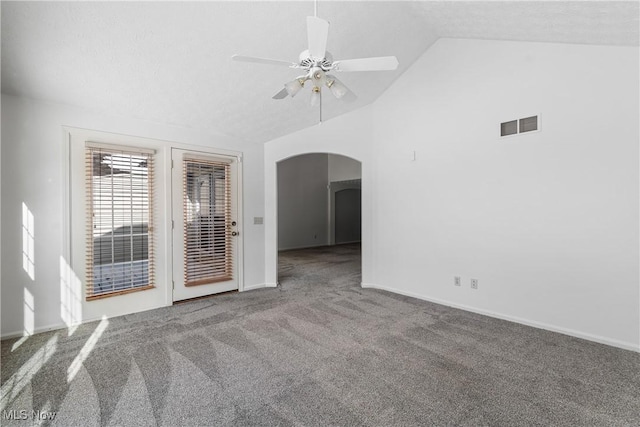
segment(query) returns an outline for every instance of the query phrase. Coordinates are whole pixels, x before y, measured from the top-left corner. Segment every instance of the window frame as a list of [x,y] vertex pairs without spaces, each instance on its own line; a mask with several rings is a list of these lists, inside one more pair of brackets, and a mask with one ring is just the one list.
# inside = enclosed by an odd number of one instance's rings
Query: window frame
[[[91,301],[152,289],[156,287],[155,243],[157,239],[155,227],[155,171],[156,150],[126,145],[98,143],[86,140],[84,148],[85,152],[84,162],[85,170],[86,214],[86,229],[85,258],[86,278],[84,289],[85,301]],[[141,156],[146,157],[147,161],[146,195],[147,203],[146,215],[147,219],[147,275],[148,279],[147,284],[124,289],[118,289],[96,293],[94,289],[94,254],[95,246],[94,235],[95,219],[93,203],[94,186],[93,171],[94,165],[93,156],[97,153],[131,156]],[[112,260],[111,265],[118,264]],[[128,227],[134,227],[132,222]],[[114,243],[112,240],[112,251]]]

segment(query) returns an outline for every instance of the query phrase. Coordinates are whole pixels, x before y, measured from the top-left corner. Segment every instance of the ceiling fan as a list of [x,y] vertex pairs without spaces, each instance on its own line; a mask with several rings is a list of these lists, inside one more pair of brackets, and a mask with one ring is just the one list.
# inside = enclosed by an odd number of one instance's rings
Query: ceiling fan
[[300,53],[298,62],[292,62],[281,60],[238,55],[233,55],[232,59],[236,61],[286,66],[293,69],[300,69],[304,73],[291,81],[284,84],[284,88],[271,98],[276,99],[282,99],[288,96],[294,97],[300,92],[307,82],[311,82],[311,91],[310,106],[320,105],[320,121],[322,121],[322,94],[321,89],[326,86],[336,98],[348,101],[355,100],[356,96],[330,72],[380,71],[395,70],[399,64],[396,56],[376,57],[341,60],[333,60],[331,53],[326,50],[329,22],[317,17],[317,12],[315,16],[307,16],[308,49]]

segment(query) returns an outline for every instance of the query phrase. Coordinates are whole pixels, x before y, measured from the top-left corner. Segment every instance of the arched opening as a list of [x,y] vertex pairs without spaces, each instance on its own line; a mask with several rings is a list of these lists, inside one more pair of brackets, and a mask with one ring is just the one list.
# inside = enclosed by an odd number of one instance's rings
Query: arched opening
[[361,248],[361,225],[362,219],[361,196],[361,163],[357,160],[341,155],[325,153],[307,153],[285,159],[277,163],[277,201],[278,283],[284,288],[312,285],[323,285],[329,287],[360,286],[362,265]]

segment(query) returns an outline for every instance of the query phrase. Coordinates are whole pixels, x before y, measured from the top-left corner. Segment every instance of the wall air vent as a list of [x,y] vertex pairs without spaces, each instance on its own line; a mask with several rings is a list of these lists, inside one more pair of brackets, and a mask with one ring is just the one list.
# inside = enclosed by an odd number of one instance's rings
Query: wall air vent
[[518,121],[516,120],[515,120],[507,122],[501,123],[501,136],[506,136],[510,135],[517,134],[518,130]]
[[521,133],[530,132],[539,130],[539,119],[537,115],[515,120],[508,121],[500,124],[500,133],[501,137],[513,135]]
[[538,118],[537,116],[534,116],[525,118],[519,120],[519,132],[521,133],[525,132],[534,131],[538,129]]

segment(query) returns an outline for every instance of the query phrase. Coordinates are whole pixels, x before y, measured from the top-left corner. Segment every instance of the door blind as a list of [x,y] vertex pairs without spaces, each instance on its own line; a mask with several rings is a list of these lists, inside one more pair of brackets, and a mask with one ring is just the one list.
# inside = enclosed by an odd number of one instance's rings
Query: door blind
[[153,153],[97,145],[88,143],[86,150],[86,174],[88,223],[87,238],[87,266],[86,295],[88,300],[108,296],[144,289],[152,288],[154,283],[153,206]]
[[232,235],[230,167],[229,163],[198,159],[184,158],[183,163],[183,196],[184,232],[184,266],[185,286],[194,286],[213,283],[232,279],[233,260],[232,255]]

